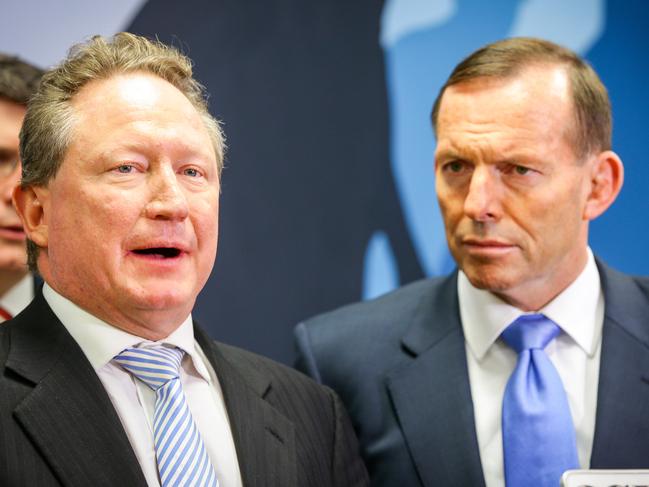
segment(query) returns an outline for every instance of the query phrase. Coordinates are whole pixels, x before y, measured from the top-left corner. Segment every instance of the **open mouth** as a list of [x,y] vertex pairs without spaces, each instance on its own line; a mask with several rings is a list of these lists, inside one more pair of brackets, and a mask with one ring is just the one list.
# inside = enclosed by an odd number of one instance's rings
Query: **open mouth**
[[154,257],[155,258],[166,259],[178,257],[181,253],[181,249],[170,247],[156,247],[152,248],[138,249],[132,251],[136,254],[139,255]]

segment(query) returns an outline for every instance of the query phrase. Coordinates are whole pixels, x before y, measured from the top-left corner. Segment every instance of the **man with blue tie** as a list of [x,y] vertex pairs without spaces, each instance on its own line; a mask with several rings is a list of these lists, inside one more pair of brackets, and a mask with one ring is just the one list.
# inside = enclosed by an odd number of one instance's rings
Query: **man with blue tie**
[[219,123],[209,114],[203,89],[193,78],[191,62],[176,49],[125,32],[108,39],[98,36],[74,48],[61,64],[45,74],[34,98],[30,102],[21,133],[22,180],[13,197],[28,238],[28,262],[42,274],[45,284],[29,306],[0,330],[0,486],[276,486],[365,486],[367,477],[348,418],[335,394],[293,370],[251,353],[213,341],[192,321],[192,308],[212,269],[217,247],[219,197],[224,145]]
[[454,69],[433,106],[432,120],[437,142],[435,157],[436,190],[445,226],[448,244],[459,269],[449,276],[417,282],[370,302],[352,305],[301,323],[296,330],[300,369],[337,391],[350,412],[374,486],[518,486],[557,487],[563,471],[576,468],[649,468],[649,320],[649,280],[617,273],[595,257],[588,246],[589,222],[604,213],[616,198],[623,184],[623,164],[611,148],[611,114],[607,91],[592,68],[570,50],[540,39],[512,38],[488,45],[472,53]]

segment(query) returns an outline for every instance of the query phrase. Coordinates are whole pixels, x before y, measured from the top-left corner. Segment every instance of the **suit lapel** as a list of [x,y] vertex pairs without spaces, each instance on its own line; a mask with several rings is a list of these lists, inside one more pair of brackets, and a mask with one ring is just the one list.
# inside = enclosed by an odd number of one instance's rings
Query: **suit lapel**
[[412,359],[390,373],[387,379],[388,390],[410,452],[424,486],[446,485],[451,486],[483,486],[484,482],[474,423],[474,415],[467,370],[464,339],[459,317],[457,290],[457,273],[442,283],[439,291],[429,300],[421,303],[414,321],[402,341],[404,347],[412,355]]
[[195,335],[215,370],[223,392],[230,425],[233,435],[243,483],[246,487],[297,487],[297,472],[294,424],[265,400],[272,391],[272,386],[269,379],[247,364],[234,363],[225,356],[222,349],[227,348],[210,340],[200,328],[195,326]]
[[11,347],[6,366],[34,385],[15,409],[14,415],[64,486],[146,485],[142,472],[118,417],[102,384],[81,350],[50,309],[39,291],[31,305],[14,320],[11,331]]
[[647,465],[647,453],[649,449],[649,423],[646,419],[649,406],[649,300],[632,278],[615,271],[598,262],[605,299],[605,317],[603,331],[594,443],[591,458],[591,468],[635,468]]

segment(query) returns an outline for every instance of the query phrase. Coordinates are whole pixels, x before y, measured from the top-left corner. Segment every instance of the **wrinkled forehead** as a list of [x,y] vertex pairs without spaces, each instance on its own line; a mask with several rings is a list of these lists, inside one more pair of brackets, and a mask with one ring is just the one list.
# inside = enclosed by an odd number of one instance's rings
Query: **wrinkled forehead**
[[167,81],[152,74],[141,72],[115,74],[109,77],[90,81],[81,88],[71,100],[71,104],[77,118],[85,117],[87,121],[97,121],[96,116],[109,113],[113,115],[120,112],[126,117],[155,110],[161,115],[165,110],[169,117],[183,117],[189,119],[199,119],[199,113],[183,93]]
[[205,122],[205,117],[180,90],[167,81],[152,74],[143,72],[115,74],[111,77],[90,81],[71,99],[72,117],[71,144],[78,142],[89,133],[101,132],[108,136],[125,127],[136,127],[143,131],[147,129],[157,131],[161,137],[182,127],[188,145],[193,144],[203,147],[218,159],[218,155],[213,138]]
[[503,78],[489,77],[479,77],[448,86],[441,100],[436,128],[438,144],[448,137],[450,131],[459,131],[467,135],[492,127],[494,130],[505,127],[515,131],[536,133],[540,136],[556,133],[565,135],[569,143],[573,144],[576,136],[576,124],[569,77],[562,66],[532,66],[513,76]]

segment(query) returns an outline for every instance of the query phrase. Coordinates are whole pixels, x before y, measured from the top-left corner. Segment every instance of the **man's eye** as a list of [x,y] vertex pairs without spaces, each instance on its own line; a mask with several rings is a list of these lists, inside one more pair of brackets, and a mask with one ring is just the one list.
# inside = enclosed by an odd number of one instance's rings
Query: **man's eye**
[[519,175],[524,175],[528,174],[531,171],[528,167],[518,165],[514,167],[514,169],[515,173]]
[[460,161],[452,161],[448,163],[445,166],[446,169],[452,172],[457,173],[461,172],[464,167],[464,164]]
[[190,177],[199,177],[200,175],[199,171],[197,169],[193,168],[187,168],[182,172],[186,175]]
[[116,168],[117,172],[124,174],[127,174],[132,172],[133,170],[133,165],[123,164],[121,165],[120,165]]

